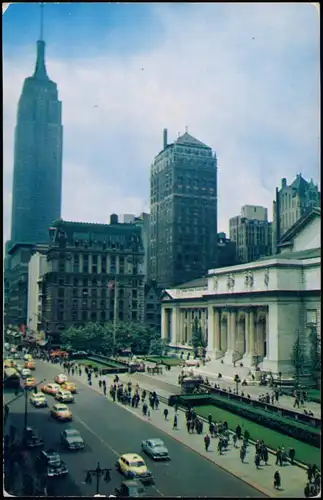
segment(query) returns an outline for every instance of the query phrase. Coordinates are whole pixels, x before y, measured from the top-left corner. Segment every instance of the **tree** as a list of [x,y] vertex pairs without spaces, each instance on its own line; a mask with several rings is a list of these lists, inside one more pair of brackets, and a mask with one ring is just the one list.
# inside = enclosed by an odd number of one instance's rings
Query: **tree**
[[192,344],[194,351],[194,355],[197,356],[199,348],[203,347],[204,348],[206,347],[206,343],[203,337],[203,334],[201,326],[199,324],[197,317],[195,317],[192,330]]
[[312,325],[309,337],[310,345],[309,370],[315,383],[316,387],[318,387],[321,376],[321,344],[319,336],[317,331],[317,327],[314,325]]
[[306,359],[303,347],[301,342],[300,339],[299,331],[297,331],[297,337],[293,346],[293,348],[291,356],[291,360],[293,365],[295,369],[295,376],[296,384],[299,385],[300,376],[304,371],[304,367],[305,359]]
[[165,339],[161,339],[160,337],[158,338],[153,338],[151,341],[149,350],[149,354],[154,355],[160,356],[161,357],[166,355],[169,348],[167,343]]

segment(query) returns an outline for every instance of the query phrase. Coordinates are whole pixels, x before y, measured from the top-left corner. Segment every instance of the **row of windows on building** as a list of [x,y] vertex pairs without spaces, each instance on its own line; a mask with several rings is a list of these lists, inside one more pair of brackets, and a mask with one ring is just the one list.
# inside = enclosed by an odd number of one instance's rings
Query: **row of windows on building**
[[[114,318],[114,311],[106,312],[108,311],[102,311],[98,312],[94,311],[89,312],[86,310],[78,311],[80,310],[72,310],[71,315],[65,311],[60,310],[56,311],[56,321],[70,321],[75,322],[80,321],[85,322],[89,321],[94,322],[101,321],[112,321]],[[126,319],[130,319],[136,321],[139,319],[138,314],[135,310],[129,315],[125,315],[123,311],[118,311],[118,318],[121,322]]]
[[[108,287],[108,285],[113,283],[114,280],[107,277],[103,277],[97,278],[98,277],[86,278],[82,278],[82,279],[71,276],[58,277],[55,273],[51,278],[51,282],[55,285],[66,286],[72,286],[76,287],[80,286],[85,287]],[[132,288],[136,292],[137,287],[143,286],[143,280],[130,279],[131,280],[124,281],[123,279],[122,283],[118,282],[118,288],[122,289],[123,286]]]

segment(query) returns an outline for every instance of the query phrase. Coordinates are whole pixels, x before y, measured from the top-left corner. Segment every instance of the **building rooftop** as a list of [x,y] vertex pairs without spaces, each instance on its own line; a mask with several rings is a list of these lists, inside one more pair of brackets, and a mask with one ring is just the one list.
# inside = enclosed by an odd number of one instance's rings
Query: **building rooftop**
[[179,136],[177,140],[174,142],[177,144],[187,145],[198,146],[205,148],[211,149],[211,148],[194,137],[187,132],[186,132],[181,136]]
[[198,278],[190,281],[186,283],[177,286],[171,288],[183,289],[197,287],[206,287],[207,285],[207,278],[205,275],[204,277]]
[[315,249],[309,249],[296,252],[288,252],[275,255],[267,257],[264,257],[260,259],[256,262],[278,259],[295,260],[305,260],[314,258],[321,257],[321,248],[317,248]]

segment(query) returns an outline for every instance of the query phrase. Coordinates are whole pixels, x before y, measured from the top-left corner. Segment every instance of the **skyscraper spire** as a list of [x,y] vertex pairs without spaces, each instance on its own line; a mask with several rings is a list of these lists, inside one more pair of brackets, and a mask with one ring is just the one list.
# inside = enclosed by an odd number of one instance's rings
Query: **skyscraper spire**
[[44,4],[42,2],[40,5],[40,38],[37,42],[37,57],[35,71],[33,77],[39,80],[49,80],[46,69],[45,60],[45,43],[43,39],[43,28],[44,24],[43,11]]
[[43,9],[44,5],[42,2],[40,5],[40,36],[39,40],[42,41],[43,41],[43,28],[44,24]]

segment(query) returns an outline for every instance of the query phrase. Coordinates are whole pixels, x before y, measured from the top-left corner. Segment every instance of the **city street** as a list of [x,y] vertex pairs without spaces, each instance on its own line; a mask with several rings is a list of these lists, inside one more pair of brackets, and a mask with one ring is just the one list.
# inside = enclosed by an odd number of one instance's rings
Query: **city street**
[[[117,457],[126,452],[141,453],[140,446],[142,440],[151,437],[162,438],[169,450],[172,460],[167,463],[155,463],[151,459],[144,457],[155,478],[155,485],[147,487],[147,494],[151,496],[172,496],[261,497],[261,493],[186,447],[150,424],[135,417],[128,411],[69,376],[69,378],[77,382],[79,391],[75,398],[76,403],[71,405],[74,419],[72,423],[61,423],[50,420],[49,409],[34,409],[29,403],[28,408],[28,424],[37,429],[45,442],[45,448],[59,448],[63,460],[67,463],[69,474],[65,479],[58,479],[54,495],[86,495],[91,496],[95,494],[96,482],[94,478],[91,484],[84,484],[87,469],[94,469],[99,461],[102,468],[112,467],[111,483],[105,483],[102,478],[100,486],[100,494],[114,494],[114,489],[121,483],[122,477],[114,470]],[[67,452],[60,447],[60,434],[66,427],[74,427],[79,430],[85,441],[85,450],[78,452]],[[24,400],[23,396],[11,405],[8,423],[16,426],[19,430],[23,428]],[[48,382],[53,380],[55,375],[62,371],[61,367],[37,361],[37,369],[35,375],[38,380],[46,378]],[[5,393],[5,401],[11,400],[11,394]],[[50,408],[55,400],[48,396]]]

